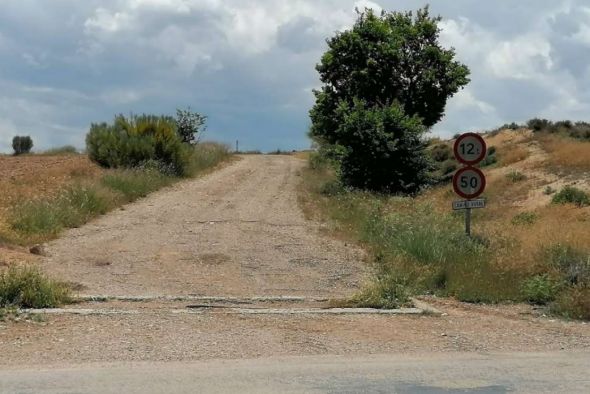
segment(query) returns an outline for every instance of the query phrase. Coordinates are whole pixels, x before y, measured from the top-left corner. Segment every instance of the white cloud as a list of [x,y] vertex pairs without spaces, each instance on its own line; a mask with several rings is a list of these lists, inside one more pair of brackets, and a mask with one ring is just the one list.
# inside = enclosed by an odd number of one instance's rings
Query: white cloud
[[495,112],[495,108],[490,104],[484,101],[477,99],[469,88],[466,88],[457,93],[449,102],[448,106],[450,110],[456,109],[457,110],[477,110],[484,114],[490,114]]
[[486,58],[487,65],[494,76],[501,78],[532,79],[544,75],[552,69],[553,63],[551,56],[551,46],[547,40],[543,37],[532,33],[531,35],[521,36],[509,41],[498,43],[492,49]]
[[134,21],[132,16],[125,12],[113,12],[101,7],[95,11],[93,16],[86,20],[84,24],[87,33],[101,32],[114,33],[130,28]]
[[362,11],[362,10],[367,9],[371,9],[380,14],[383,9],[380,5],[372,1],[366,0],[360,0],[362,1],[357,1],[355,4],[355,8],[356,8]]

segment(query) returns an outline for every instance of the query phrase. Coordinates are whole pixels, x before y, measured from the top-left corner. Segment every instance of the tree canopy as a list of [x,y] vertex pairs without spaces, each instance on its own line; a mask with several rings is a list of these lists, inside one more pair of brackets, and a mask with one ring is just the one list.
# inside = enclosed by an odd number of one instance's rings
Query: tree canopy
[[[316,103],[310,113],[312,124],[310,132],[311,137],[324,143],[344,146],[348,150],[343,159],[343,179],[352,186],[395,192],[411,192],[417,190],[425,181],[424,175],[427,171],[428,161],[418,156],[424,155],[419,136],[443,118],[447,100],[469,82],[469,68],[455,60],[455,49],[444,49],[439,42],[439,17],[430,17],[428,6],[415,12],[383,12],[379,15],[368,9],[360,13],[352,29],[338,33],[327,41],[329,47],[317,67],[323,87],[315,91]],[[365,175],[361,178],[348,173],[353,161],[354,167]],[[351,124],[352,112],[357,112],[356,118],[365,120]],[[397,168],[376,169],[376,163]],[[372,163],[364,162],[370,157],[375,158]],[[367,182],[367,176],[372,175],[373,181]]]

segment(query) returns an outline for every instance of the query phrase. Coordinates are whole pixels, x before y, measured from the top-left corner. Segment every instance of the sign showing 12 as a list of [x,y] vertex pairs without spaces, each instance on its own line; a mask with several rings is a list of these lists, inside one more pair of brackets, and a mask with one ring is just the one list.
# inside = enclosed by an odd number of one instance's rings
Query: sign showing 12
[[455,143],[454,148],[455,156],[460,163],[467,165],[473,165],[478,163],[485,159],[487,152],[487,147],[483,138],[479,135],[475,133],[467,133],[460,136]]

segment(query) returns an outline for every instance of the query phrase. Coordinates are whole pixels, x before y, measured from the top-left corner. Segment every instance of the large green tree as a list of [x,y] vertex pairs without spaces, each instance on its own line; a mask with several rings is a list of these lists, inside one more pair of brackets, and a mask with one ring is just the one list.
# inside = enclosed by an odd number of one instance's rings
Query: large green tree
[[315,140],[344,147],[346,151],[342,160],[342,175],[345,182],[352,186],[390,192],[415,192],[427,181],[428,165],[420,136],[443,117],[447,100],[469,82],[467,67],[455,60],[455,52],[440,45],[438,24],[442,18],[430,16],[428,6],[415,12],[384,12],[377,16],[371,9],[360,13],[352,29],[337,34],[327,41],[329,48],[316,68],[324,86],[315,92],[316,103],[310,114],[312,122],[310,134]]

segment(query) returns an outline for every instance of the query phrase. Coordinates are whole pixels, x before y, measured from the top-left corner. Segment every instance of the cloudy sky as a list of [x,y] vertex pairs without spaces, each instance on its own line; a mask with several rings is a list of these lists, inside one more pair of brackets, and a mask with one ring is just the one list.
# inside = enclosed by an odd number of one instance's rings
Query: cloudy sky
[[[325,39],[337,31],[350,27],[355,19],[354,8],[367,6],[380,10],[410,10],[423,6],[426,2],[410,0],[59,0],[0,0],[0,151],[8,151],[12,135],[31,134],[38,149],[67,144],[83,147],[85,134],[91,122],[109,121],[115,113],[143,113],[174,114],[175,108],[189,106],[210,116],[207,138],[233,143],[237,138],[244,149],[296,149],[310,146],[305,134],[309,126],[307,113],[313,102],[311,90],[319,84],[314,67],[325,48]],[[432,12],[444,16],[441,38],[444,44],[456,48],[459,59],[472,69],[472,83],[449,102],[445,119],[433,129],[433,133],[448,136],[460,131],[487,129],[506,122],[525,120],[534,116],[590,120],[590,2],[586,0],[430,0]]]

